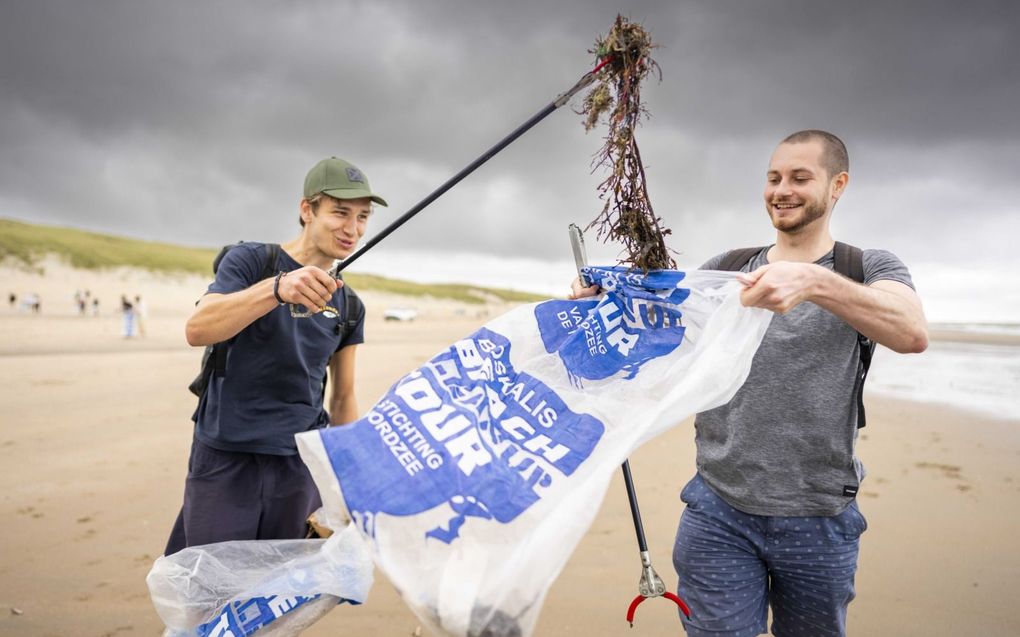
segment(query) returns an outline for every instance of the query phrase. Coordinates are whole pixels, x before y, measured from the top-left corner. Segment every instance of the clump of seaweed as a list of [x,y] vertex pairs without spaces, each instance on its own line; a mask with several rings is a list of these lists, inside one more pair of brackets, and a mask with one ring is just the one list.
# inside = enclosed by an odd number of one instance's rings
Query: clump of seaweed
[[598,187],[600,197],[605,203],[601,212],[587,228],[598,226],[597,237],[603,241],[610,239],[623,242],[626,253],[624,261],[643,271],[674,268],[675,264],[665,244],[665,236],[672,233],[654,213],[648,195],[644,169],[635,136],[635,129],[648,113],[641,100],[640,87],[644,79],[653,72],[661,78],[661,69],[649,54],[656,46],[644,28],[618,15],[612,28],[604,38],[597,39],[595,48],[591,50],[600,60],[610,59],[598,72],[595,85],[585,97],[580,111],[586,131],[593,130],[603,118],[608,127],[605,143],[593,160],[593,171],[603,167],[611,173]]

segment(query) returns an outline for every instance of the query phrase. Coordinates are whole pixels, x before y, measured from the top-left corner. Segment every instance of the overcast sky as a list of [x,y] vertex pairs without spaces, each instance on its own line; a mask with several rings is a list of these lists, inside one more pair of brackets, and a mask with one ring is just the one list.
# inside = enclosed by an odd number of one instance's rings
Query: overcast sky
[[[27,0],[2,3],[0,17],[0,216],[193,245],[214,246],[240,239],[282,241],[297,235],[297,207],[305,172],[320,158],[334,154],[356,163],[391,205],[378,210],[371,224],[378,231],[573,84],[595,62],[588,50],[620,11],[651,31],[663,77],[643,88],[651,116],[637,132],[655,210],[674,231],[669,242],[682,266],[696,265],[727,248],[769,243],[774,235],[760,200],[768,158],[778,140],[796,129],[823,128],[843,137],[850,150],[852,180],[832,220],[835,237],[863,247],[890,248],[908,264],[935,305],[965,301],[976,285],[989,318],[1020,320],[1020,286],[1014,281],[1020,225],[1020,2],[924,1],[720,0],[636,2],[207,1],[202,3]],[[459,279],[470,279],[486,264],[561,263],[570,254],[564,229],[570,221],[585,225],[601,210],[590,160],[602,143],[601,132],[584,133],[580,117],[564,106],[383,242],[363,266],[394,277],[414,278],[415,262],[476,263]],[[619,247],[600,247],[588,236],[593,261],[612,262]]]

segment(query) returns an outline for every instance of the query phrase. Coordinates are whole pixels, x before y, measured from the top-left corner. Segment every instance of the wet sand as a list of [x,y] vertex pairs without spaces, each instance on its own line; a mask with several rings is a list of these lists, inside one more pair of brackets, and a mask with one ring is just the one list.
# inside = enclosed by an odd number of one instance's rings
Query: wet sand
[[[0,309],[0,400],[3,407],[0,458],[0,635],[159,635],[162,626],[149,601],[144,578],[163,546],[180,504],[195,400],[185,388],[198,369],[200,351],[183,344],[183,320],[204,284],[200,279],[155,277],[133,272],[84,274],[52,266],[45,278],[3,269],[4,279],[19,294],[34,290],[44,298],[41,316]],[[918,404],[868,396],[869,423],[857,448],[870,472],[859,498],[870,527],[863,537],[856,600],[850,609],[850,635],[1020,635],[1020,617],[1013,607],[1020,571],[1020,422],[985,418],[933,404]],[[549,593],[535,635],[682,635],[672,604],[653,599],[640,606],[633,630],[623,618],[637,590],[640,564],[622,480],[617,476],[595,522]],[[364,410],[402,374],[504,308],[479,308],[434,301],[411,301],[363,293],[369,311],[368,342],[359,349],[359,400]],[[670,554],[680,508],[679,489],[694,472],[693,430],[687,421],[635,454],[632,464],[653,562],[671,590],[675,585]],[[339,607],[308,631],[309,635],[412,635],[418,623],[379,571],[369,600],[360,607]],[[112,302],[122,293],[142,293],[149,307],[146,338],[122,339]],[[70,298],[79,287],[102,294],[102,317],[75,317]],[[411,304],[422,312],[412,323],[385,323],[380,316],[387,306]]]

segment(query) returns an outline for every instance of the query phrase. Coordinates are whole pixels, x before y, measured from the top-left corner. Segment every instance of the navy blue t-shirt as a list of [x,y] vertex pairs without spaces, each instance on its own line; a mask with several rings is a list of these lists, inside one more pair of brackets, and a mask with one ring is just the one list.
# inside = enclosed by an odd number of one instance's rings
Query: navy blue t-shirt
[[[337,310],[335,318],[319,313],[303,318],[292,317],[288,305],[278,306],[245,328],[229,342],[224,377],[212,377],[194,415],[196,439],[219,450],[293,456],[296,452],[294,434],[328,425],[329,417],[323,406],[322,385],[330,356],[343,347],[363,343],[363,317],[341,343],[338,327],[344,299],[342,289],[338,289],[329,305]],[[231,249],[224,257],[207,292],[227,294],[245,289],[260,281],[265,268],[266,255],[264,243],[244,242]],[[292,271],[303,267],[281,249],[276,266],[278,270]]]

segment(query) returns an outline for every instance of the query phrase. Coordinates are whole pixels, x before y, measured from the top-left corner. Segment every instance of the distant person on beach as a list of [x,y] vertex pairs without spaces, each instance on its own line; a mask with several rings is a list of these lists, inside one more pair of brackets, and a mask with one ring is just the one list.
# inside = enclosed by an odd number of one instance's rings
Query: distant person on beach
[[39,314],[41,311],[41,298],[37,293],[32,292],[23,296],[21,306],[24,311],[30,311],[35,314]]
[[98,297],[94,297],[92,300],[92,316],[99,316],[99,308],[100,302]]
[[11,309],[14,309],[16,305],[17,300],[17,296],[14,292],[10,292],[12,293],[9,293],[9,305]]
[[137,332],[140,337],[145,337],[146,333],[147,307],[144,303],[140,295],[136,295],[134,301],[134,308],[135,320],[137,328]]
[[[677,533],[673,558],[679,577],[678,594],[689,604],[692,618],[683,622],[688,635],[755,635],[765,633],[768,607],[772,609],[774,635],[845,635],[846,610],[853,596],[860,535],[868,526],[855,500],[865,471],[854,453],[860,417],[857,394],[862,336],[899,353],[918,353],[927,348],[927,324],[908,270],[896,256],[884,250],[863,250],[863,285],[834,273],[835,245],[829,227],[833,208],[849,182],[849,164],[845,144],[829,132],[809,130],[791,134],[774,151],[767,171],[764,198],[766,210],[777,232],[774,244],[749,253],[740,275],[742,304],[776,312],[755,357],[747,380],[728,404],[696,415],[697,473],[680,494],[686,505]],[[599,290],[573,282],[572,298],[591,296]],[[721,269],[731,252],[707,260],[702,269]]]
[[122,324],[122,336],[129,339],[135,335],[135,313],[133,303],[128,299],[126,295],[121,295],[121,302]]
[[[189,546],[231,540],[304,538],[307,517],[321,505],[316,486],[297,452],[294,434],[354,420],[359,416],[354,393],[355,351],[363,339],[364,307],[352,328],[343,322],[345,295],[342,285],[327,272],[335,261],[351,255],[365,231],[375,203],[385,206],[386,202],[371,190],[368,179],[356,166],[335,157],[320,161],[307,174],[299,207],[300,235],[281,246],[274,265],[268,264],[271,252],[264,244],[244,242],[230,249],[222,259],[214,280],[185,326],[188,343],[196,347],[228,342],[225,375],[211,378],[193,417],[195,425],[183,505],[164,551],[167,556]],[[323,402],[327,367],[332,391],[328,413]],[[295,316],[294,307],[307,308],[311,316]],[[277,274],[262,278],[267,269]]]

